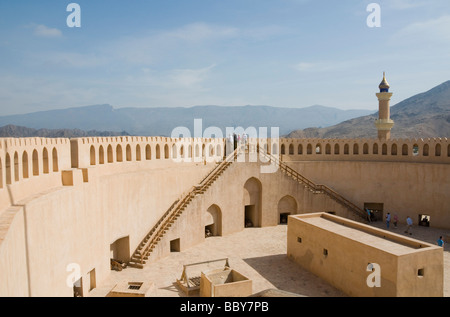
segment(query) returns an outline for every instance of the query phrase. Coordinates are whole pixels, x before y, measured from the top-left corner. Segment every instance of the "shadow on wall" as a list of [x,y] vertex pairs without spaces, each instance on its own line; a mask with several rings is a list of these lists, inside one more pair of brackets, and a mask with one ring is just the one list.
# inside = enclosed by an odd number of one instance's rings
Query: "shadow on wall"
[[328,284],[324,281],[313,274],[303,269],[298,265],[289,259],[286,254],[277,254],[279,255],[274,255],[244,259],[244,261],[268,281],[278,289],[300,295],[311,297],[346,297],[346,295]]

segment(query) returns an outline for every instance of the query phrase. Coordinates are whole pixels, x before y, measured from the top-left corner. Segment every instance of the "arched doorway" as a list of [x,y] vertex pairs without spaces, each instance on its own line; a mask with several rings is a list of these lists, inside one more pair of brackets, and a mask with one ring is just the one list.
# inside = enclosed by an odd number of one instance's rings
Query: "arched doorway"
[[279,200],[278,205],[279,224],[287,224],[287,220],[289,215],[292,215],[297,214],[297,204],[296,199],[291,196],[287,195],[285,196]]
[[216,204],[210,206],[207,210],[205,214],[204,220],[205,232],[205,237],[216,236],[221,236],[222,234],[222,214],[221,210]]
[[244,227],[260,227],[262,215],[261,210],[262,185],[260,181],[252,176],[244,185],[244,193],[243,197],[244,213]]

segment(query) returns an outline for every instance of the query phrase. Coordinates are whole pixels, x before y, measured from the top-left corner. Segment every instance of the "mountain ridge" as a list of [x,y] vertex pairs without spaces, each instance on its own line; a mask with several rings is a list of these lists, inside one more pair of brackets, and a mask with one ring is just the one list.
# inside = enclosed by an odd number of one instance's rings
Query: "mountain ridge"
[[[428,90],[410,97],[392,106],[390,110],[391,114],[391,118],[394,122],[394,126],[391,131],[391,138],[423,138],[446,137],[450,137],[450,80]],[[299,129],[291,131],[286,137],[291,138],[372,138],[377,136],[377,131],[373,122],[378,118],[378,111],[369,115],[353,118],[332,126],[323,128],[316,128],[312,127],[305,129]]]
[[115,108],[108,104],[95,105],[42,111],[25,114],[4,116],[0,116],[0,127],[9,124],[36,129],[72,129],[106,131],[125,131],[131,135],[170,136],[172,131],[177,127],[185,127],[194,132],[194,119],[202,119],[202,128],[211,127],[218,127],[225,133],[227,127],[237,128],[262,127],[280,127],[280,135],[286,134],[299,127],[306,127],[312,124],[319,126],[329,126],[341,122],[346,119],[374,112],[369,110],[342,110],[335,108],[316,105],[303,108],[286,108],[267,106],[217,106],[169,107],[139,108],[133,107]]

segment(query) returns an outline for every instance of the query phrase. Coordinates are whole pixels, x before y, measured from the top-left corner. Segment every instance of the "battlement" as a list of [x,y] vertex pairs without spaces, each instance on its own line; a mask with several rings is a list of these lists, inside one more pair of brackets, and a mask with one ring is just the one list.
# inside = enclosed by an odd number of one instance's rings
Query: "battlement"
[[[117,170],[116,164],[127,162],[150,164],[154,161],[204,163],[222,160],[226,152],[227,140],[220,138],[185,138],[120,136],[115,137],[93,137],[69,139],[65,138],[0,138],[0,207],[6,207],[9,203],[33,194],[38,190],[64,185],[65,172],[103,165],[112,166]],[[393,139],[389,140],[369,139],[258,139],[252,138],[248,140],[250,152],[254,152],[260,146],[270,153],[280,156],[282,161],[346,161],[393,162],[450,163],[450,141],[446,138],[412,139]],[[10,185],[10,192],[5,194],[6,185]]]
[[450,163],[450,141],[446,138],[412,139],[392,139],[388,140],[370,139],[294,139],[280,138],[279,153],[284,161],[317,160],[327,160],[334,161],[347,160],[370,161],[387,161],[435,163]]

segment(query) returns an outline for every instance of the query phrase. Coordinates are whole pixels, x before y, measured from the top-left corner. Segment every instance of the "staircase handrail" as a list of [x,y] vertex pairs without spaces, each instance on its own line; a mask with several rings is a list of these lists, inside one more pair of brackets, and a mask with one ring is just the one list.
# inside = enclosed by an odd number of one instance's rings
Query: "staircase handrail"
[[321,191],[325,193],[334,199],[348,208],[358,213],[358,216],[365,217],[365,213],[364,210],[357,206],[353,203],[344,197],[327,186],[320,184],[321,185],[316,184],[293,169],[276,157],[271,154],[266,152],[262,149],[259,149],[260,152],[271,160],[273,159],[280,169],[286,171],[287,174],[291,173],[291,177],[292,177],[308,186],[311,189],[315,191]]
[[142,252],[138,251],[136,252],[140,255],[141,265],[143,262],[144,258],[155,239],[159,237],[161,233],[164,229],[172,220],[178,213],[179,209],[184,205],[189,198],[192,198],[207,185],[212,178],[229,162],[231,161],[231,157],[236,155],[237,149],[232,152],[232,153],[216,166],[214,168],[207,176],[207,177],[202,180],[199,185],[193,186],[188,190],[183,193],[179,199],[169,208],[155,225],[150,232],[151,235],[141,248]]

